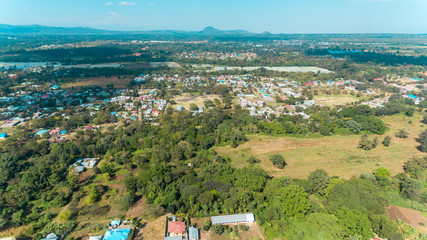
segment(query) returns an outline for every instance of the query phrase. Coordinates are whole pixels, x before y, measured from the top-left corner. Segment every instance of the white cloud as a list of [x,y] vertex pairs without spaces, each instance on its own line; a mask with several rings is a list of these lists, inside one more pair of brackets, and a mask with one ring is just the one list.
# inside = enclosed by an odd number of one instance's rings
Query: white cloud
[[106,12],[107,15],[114,16],[119,16],[121,15],[115,12]]
[[136,5],[136,3],[134,2],[129,2],[123,1],[118,3],[120,4],[118,5],[123,6],[129,6]]
[[107,3],[104,5],[109,5],[107,6],[112,5],[114,4],[111,2],[105,2]]

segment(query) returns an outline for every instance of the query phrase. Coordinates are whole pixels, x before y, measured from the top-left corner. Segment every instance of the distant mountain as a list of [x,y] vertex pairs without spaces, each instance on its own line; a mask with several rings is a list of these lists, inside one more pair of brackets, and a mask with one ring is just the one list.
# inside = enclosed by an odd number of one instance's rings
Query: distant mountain
[[232,30],[226,31],[220,30],[210,26],[209,26],[205,28],[199,33],[209,35],[221,35],[225,34],[230,35],[255,35],[255,33],[253,33],[243,30]]
[[85,27],[54,27],[38,25],[12,25],[0,24],[0,34],[43,34],[47,35],[64,34],[91,34],[108,33],[112,33],[113,31],[102,30]]
[[122,33],[131,34],[137,34],[160,35],[194,35],[201,36],[205,35],[210,36],[233,35],[247,35],[245,36],[257,35],[257,34],[242,30],[229,30],[225,31],[217,29],[213,27],[209,26],[205,28],[201,31],[192,31],[170,30],[162,30],[140,31],[110,31],[106,30],[96,29],[85,27],[54,27],[38,25],[12,25],[0,24],[0,34],[34,34],[47,35],[70,34],[124,34]]

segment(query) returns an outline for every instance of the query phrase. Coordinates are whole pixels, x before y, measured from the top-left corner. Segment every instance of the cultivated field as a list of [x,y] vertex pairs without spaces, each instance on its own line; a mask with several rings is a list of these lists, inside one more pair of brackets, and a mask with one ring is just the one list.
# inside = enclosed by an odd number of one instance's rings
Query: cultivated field
[[61,87],[65,89],[74,87],[76,88],[94,86],[99,86],[103,88],[106,88],[108,84],[109,85],[113,84],[114,88],[118,88],[119,89],[123,88],[127,88],[129,84],[132,80],[132,78],[128,76],[122,76],[120,79],[116,76],[109,77],[101,76],[103,77],[92,78],[88,78],[78,79],[74,82],[63,85]]
[[386,209],[389,216],[392,220],[400,220],[412,226],[418,228],[416,229],[423,233],[427,233],[427,218],[421,214],[421,212],[416,210],[402,207],[395,206],[391,206]]
[[350,103],[359,101],[360,100],[364,98],[360,98],[350,95],[316,95],[318,96],[314,96],[314,101],[315,99],[316,103],[331,107],[338,105],[345,105]]
[[[267,171],[270,175],[275,177],[286,176],[301,178],[305,178],[313,171],[317,169],[325,169],[331,176],[335,175],[341,177],[348,178],[352,176],[358,176],[362,173],[367,172],[371,172],[378,167],[383,166],[389,169],[394,174],[403,171],[402,166],[404,162],[413,157],[427,156],[416,149],[417,144],[415,139],[421,131],[426,128],[420,122],[422,117],[418,114],[411,118],[401,115],[384,117],[383,119],[390,128],[384,135],[378,137],[380,144],[386,135],[392,136],[392,142],[389,147],[385,147],[381,144],[371,151],[363,150],[356,148],[361,137],[357,135],[349,136],[341,136],[337,135],[333,136],[314,138],[306,138],[277,136],[255,135],[249,136],[249,141],[235,148],[229,146],[216,148],[216,150],[222,157],[231,157],[233,167],[241,168],[248,165],[247,160],[250,156],[254,156],[262,161],[256,165],[258,165]],[[268,159],[271,154],[282,154],[285,158],[288,164],[283,170],[276,169]],[[410,133],[409,139],[401,139],[394,137],[395,132],[405,127]],[[407,123],[412,120],[412,124]]]
[[187,109],[189,109],[190,105],[193,103],[197,105],[197,106],[204,105],[203,102],[206,100],[212,100],[212,102],[215,98],[220,99],[220,97],[219,96],[214,94],[206,95],[197,95],[183,94],[185,95],[178,96],[174,99],[177,103],[177,105],[180,105]]

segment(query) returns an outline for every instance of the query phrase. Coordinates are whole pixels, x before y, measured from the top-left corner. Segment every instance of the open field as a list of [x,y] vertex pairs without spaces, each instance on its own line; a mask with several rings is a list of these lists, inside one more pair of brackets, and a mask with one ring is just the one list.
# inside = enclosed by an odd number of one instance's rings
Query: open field
[[401,207],[395,206],[391,206],[386,209],[389,216],[392,220],[400,220],[416,228],[421,232],[425,234],[427,233],[427,218],[419,211],[412,209]]
[[216,98],[220,99],[220,96],[214,94],[206,95],[197,95],[183,94],[185,95],[178,96],[175,98],[174,99],[177,103],[177,105],[180,105],[187,109],[189,109],[190,105],[193,103],[197,105],[197,106],[204,105],[203,102],[206,100],[212,100],[212,101]]
[[101,76],[103,77],[78,79],[75,81],[61,86],[62,88],[67,89],[74,87],[77,88],[82,87],[95,86],[99,86],[103,88],[106,88],[108,84],[109,85],[113,84],[115,89],[116,88],[120,89],[123,88],[127,88],[129,84],[132,80],[132,78],[128,76],[122,76],[120,79],[116,76],[109,77]]
[[360,98],[350,95],[316,95],[318,96],[314,96],[314,101],[315,99],[316,103],[331,107],[338,105],[344,105],[349,103],[356,102],[363,99],[364,98]]
[[[391,146],[385,147],[381,144],[371,151],[362,150],[357,148],[358,143],[360,139],[360,135],[344,136],[337,135],[325,137],[313,138],[306,138],[277,136],[255,135],[248,136],[250,140],[236,148],[226,147],[219,147],[215,149],[221,156],[230,158],[234,167],[240,168],[248,165],[247,160],[250,156],[254,156],[261,161],[258,165],[267,171],[270,175],[275,177],[286,176],[301,178],[305,178],[313,171],[317,169],[324,169],[331,175],[347,178],[354,176],[358,176],[362,173],[367,172],[371,172],[375,169],[381,166],[388,168],[394,174],[403,171],[402,167],[403,163],[412,158],[426,156],[426,154],[422,153],[416,149],[417,144],[415,139],[418,135],[425,127],[420,122],[422,115],[418,114],[411,118],[403,115],[383,117],[383,119],[390,129],[382,136],[378,136],[380,144],[384,137],[388,135],[392,137]],[[282,154],[285,158],[288,164],[283,170],[277,169],[268,159],[271,154]],[[394,137],[395,132],[405,127],[410,133],[409,139],[399,139]],[[410,119],[414,122],[411,124],[407,123]]]

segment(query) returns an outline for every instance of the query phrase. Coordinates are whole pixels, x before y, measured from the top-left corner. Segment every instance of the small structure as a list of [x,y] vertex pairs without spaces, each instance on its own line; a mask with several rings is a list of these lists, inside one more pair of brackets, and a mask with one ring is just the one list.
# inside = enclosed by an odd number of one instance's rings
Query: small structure
[[39,131],[33,135],[37,136],[41,136],[44,135],[44,134],[49,132],[49,130],[41,130]]
[[183,240],[183,236],[168,236],[170,237],[165,237],[164,240]]
[[51,233],[46,236],[47,237],[40,239],[43,240],[57,240],[59,239],[59,235],[58,237],[55,233]]
[[168,224],[168,231],[170,234],[170,236],[181,236],[185,234],[186,232],[186,226],[185,222],[177,221],[169,221]]
[[95,236],[91,236],[90,235],[89,240],[102,240],[103,236],[104,235],[97,235]]
[[247,213],[243,214],[238,214],[219,216],[215,216],[211,217],[212,224],[221,224],[240,223],[251,223],[255,221],[255,218],[253,213]]
[[0,139],[6,139],[8,136],[8,134],[6,133],[1,133],[0,135]]
[[131,228],[117,228],[115,229],[114,229],[106,231],[105,236],[104,234],[103,240],[124,240],[128,239],[129,236],[131,231]]
[[16,240],[16,238],[14,237],[8,237],[4,238],[0,238],[0,240]]
[[189,240],[199,240],[200,238],[199,229],[195,227],[190,227],[188,235],[189,235]]

